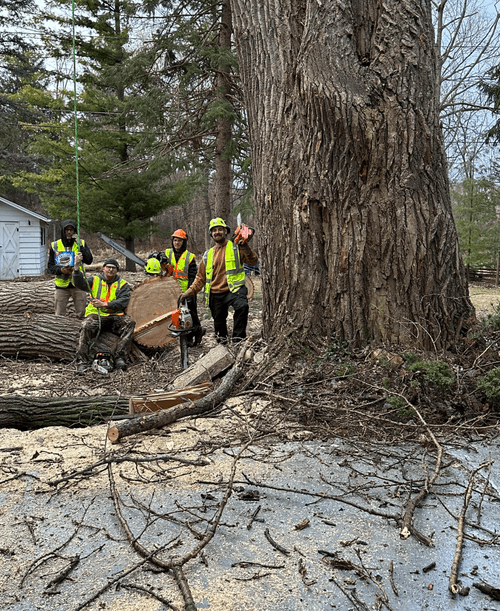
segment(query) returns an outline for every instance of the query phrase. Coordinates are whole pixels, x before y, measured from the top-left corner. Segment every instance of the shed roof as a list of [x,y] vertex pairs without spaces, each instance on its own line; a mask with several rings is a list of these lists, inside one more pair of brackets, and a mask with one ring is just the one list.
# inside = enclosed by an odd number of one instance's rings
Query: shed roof
[[5,198],[0,196],[0,203],[3,203],[25,213],[38,219],[48,223],[52,220],[34,212],[15,203]]

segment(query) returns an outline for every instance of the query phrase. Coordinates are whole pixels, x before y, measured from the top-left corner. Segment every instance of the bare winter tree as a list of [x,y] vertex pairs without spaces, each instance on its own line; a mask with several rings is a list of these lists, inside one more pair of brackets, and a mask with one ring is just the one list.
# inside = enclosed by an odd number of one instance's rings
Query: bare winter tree
[[359,345],[369,341],[395,342],[426,348],[450,347],[465,330],[473,309],[469,298],[451,210],[445,156],[439,121],[438,67],[433,34],[430,0],[352,0],[230,0],[248,114],[264,271],[264,325],[267,338],[284,335],[304,344],[318,342],[318,338],[347,340]]
[[[456,170],[460,166],[458,158],[464,154],[461,148],[461,137],[466,126],[474,126],[472,133],[468,137],[469,141],[482,142],[484,147],[484,133],[492,119],[489,106],[478,86],[484,74],[500,62],[500,49],[498,43],[498,34],[500,19],[499,9],[481,0],[432,0],[438,68],[437,75],[441,106],[440,111],[446,149],[450,161]],[[479,125],[483,126],[478,131],[474,128]],[[478,118],[470,118],[474,114]]]

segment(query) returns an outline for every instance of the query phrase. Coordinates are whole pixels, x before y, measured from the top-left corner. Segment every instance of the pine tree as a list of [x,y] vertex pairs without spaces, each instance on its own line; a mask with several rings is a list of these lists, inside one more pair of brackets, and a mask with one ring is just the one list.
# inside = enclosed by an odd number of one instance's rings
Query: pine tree
[[476,269],[480,267],[494,267],[498,256],[500,240],[500,229],[497,214],[497,208],[500,204],[500,193],[491,181],[484,179],[474,179],[470,178],[463,181],[453,192],[453,198],[456,202],[453,209],[460,247],[464,262],[467,266]]
[[[56,25],[51,32],[45,27],[44,36],[47,50],[58,62],[57,70],[52,70],[53,86],[42,92],[30,85],[25,86],[16,98],[29,103],[33,109],[45,109],[45,121],[31,128],[32,137],[31,152],[37,155],[39,166],[35,172],[24,172],[19,175],[16,185],[39,193],[50,215],[60,217],[80,217],[82,225],[88,231],[100,231],[125,240],[125,247],[134,252],[134,238],[148,235],[154,228],[151,218],[169,206],[183,202],[189,191],[189,180],[169,180],[169,176],[175,168],[170,157],[166,155],[153,159],[148,153],[142,139],[143,125],[141,120],[145,74],[136,72],[130,40],[131,25],[138,8],[134,3],[118,0],[111,6],[103,2],[84,1],[77,2],[75,14],[75,46],[79,71],[76,75],[77,107],[76,133],[78,138],[78,165],[75,148],[74,90],[72,90],[71,58],[72,52],[71,17],[64,13],[64,2],[51,15],[42,15],[44,23],[52,22]],[[135,269],[132,263],[127,261],[128,268]],[[155,144],[154,134],[148,145]]]

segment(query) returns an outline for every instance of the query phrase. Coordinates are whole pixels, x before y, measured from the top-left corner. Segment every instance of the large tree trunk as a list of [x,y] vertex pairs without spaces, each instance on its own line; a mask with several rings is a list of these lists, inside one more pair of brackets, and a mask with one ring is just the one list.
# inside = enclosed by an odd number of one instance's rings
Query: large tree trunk
[[473,314],[451,209],[445,158],[439,123],[436,70],[429,0],[352,0],[283,0],[231,0],[233,21],[248,114],[263,265],[264,333],[270,339],[293,327],[296,341],[307,342],[316,335],[328,339],[349,340],[358,345],[373,341],[407,344],[424,348],[448,348],[467,327],[466,320]]
[[[22,282],[2,283],[0,291],[0,311],[4,314],[19,314],[29,311],[35,314],[42,313],[53,314],[55,310],[54,300],[55,296],[55,285],[53,280],[48,281],[34,282]],[[66,309],[69,316],[76,317],[73,301],[71,298]]]
[[[81,324],[80,320],[54,315],[32,315],[30,311],[21,316],[13,315],[0,315],[0,355],[5,357],[30,359],[47,358],[52,361],[69,361],[75,358]],[[93,347],[93,351],[108,351],[113,352],[119,338],[112,333],[106,332],[99,335],[98,339]],[[131,361],[143,360],[147,358],[137,346],[133,345],[129,354]]]
[[103,423],[106,418],[115,415],[123,415],[128,413],[129,399],[113,396],[103,396],[91,398],[65,397],[54,398],[46,397],[26,397],[15,394],[0,395],[0,428],[13,428],[21,430],[33,430],[50,426],[64,426],[68,427],[85,426]]

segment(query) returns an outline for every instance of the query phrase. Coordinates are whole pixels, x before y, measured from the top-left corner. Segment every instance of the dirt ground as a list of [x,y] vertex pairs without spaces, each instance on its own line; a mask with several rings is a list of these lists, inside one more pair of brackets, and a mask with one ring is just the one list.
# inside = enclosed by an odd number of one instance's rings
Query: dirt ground
[[[316,354],[299,348],[292,354],[279,354],[260,337],[262,319],[260,278],[255,278],[255,295],[250,304],[249,359],[231,397],[204,417],[182,420],[169,427],[132,436],[116,446],[107,441],[107,423],[85,428],[50,427],[32,431],[0,430],[0,582],[0,601],[8,611],[103,609],[156,611],[162,608],[273,611],[383,608],[405,611],[500,608],[490,597],[470,588],[479,570],[481,584],[500,585],[497,526],[494,518],[498,502],[497,473],[492,466],[498,450],[500,404],[478,388],[478,380],[500,364],[497,329],[487,328],[481,336],[469,338],[457,354],[418,355],[420,366],[411,368],[412,360],[396,349],[352,350],[346,345],[328,345]],[[181,371],[179,348],[175,345],[143,362],[105,376],[94,371],[76,377],[74,364],[0,359],[0,393],[54,399],[61,396],[130,395],[164,391]],[[468,481],[474,506],[474,532],[467,532],[466,569],[457,574],[462,596],[450,598],[447,581],[452,578],[459,515],[466,505]],[[500,291],[479,285],[471,287],[472,299],[482,320],[494,315]],[[192,362],[216,345],[210,317],[200,297],[199,310],[207,333],[200,348],[189,350]],[[399,535],[412,502],[416,517],[406,546]],[[180,573],[161,564],[166,556],[186,568]],[[425,369],[428,359],[446,364],[437,370]],[[426,572],[434,559],[442,579]],[[444,504],[449,523],[435,512]],[[188,607],[190,590],[197,606]],[[325,553],[320,563],[315,559],[319,549]],[[382,524],[391,526],[382,538]],[[129,276],[132,283],[144,276]]]

